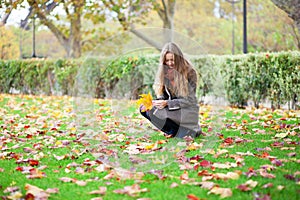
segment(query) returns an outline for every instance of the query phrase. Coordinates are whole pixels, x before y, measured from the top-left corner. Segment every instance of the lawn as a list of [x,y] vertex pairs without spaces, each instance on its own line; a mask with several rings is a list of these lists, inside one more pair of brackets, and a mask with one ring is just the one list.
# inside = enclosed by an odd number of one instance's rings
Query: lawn
[[179,199],[195,200],[200,199],[259,199],[264,200],[273,199],[300,199],[300,153],[299,149],[300,125],[300,111],[295,111],[245,108],[240,109],[218,106],[201,106],[199,115],[202,128],[207,135],[194,139],[165,138],[163,134],[153,128],[150,123],[140,116],[135,102],[124,100],[79,99],[70,97],[15,95],[0,94],[0,196],[4,199],[105,199],[150,199],[154,200]]

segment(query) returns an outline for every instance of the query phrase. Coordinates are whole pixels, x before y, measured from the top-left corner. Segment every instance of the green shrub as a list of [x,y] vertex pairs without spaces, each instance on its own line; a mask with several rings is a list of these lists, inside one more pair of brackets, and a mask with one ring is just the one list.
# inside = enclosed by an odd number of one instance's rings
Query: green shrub
[[[158,65],[159,55],[137,56],[129,55],[111,59],[101,60],[95,58],[71,60],[60,59],[58,60],[20,60],[0,61],[0,92],[5,93],[11,93],[13,89],[22,93],[32,94],[63,95],[86,95],[101,98],[124,98],[137,99],[139,94],[151,92],[153,94],[152,86],[154,82],[155,74]],[[277,108],[284,104],[288,103],[289,108],[296,108],[300,92],[300,53],[296,51],[295,52],[263,53],[228,56],[203,55],[190,58],[199,75],[199,86],[197,90],[197,94],[199,98],[209,95],[219,97],[225,97],[231,105],[242,107],[250,100],[253,101],[256,108],[265,100],[270,100],[274,108]]]

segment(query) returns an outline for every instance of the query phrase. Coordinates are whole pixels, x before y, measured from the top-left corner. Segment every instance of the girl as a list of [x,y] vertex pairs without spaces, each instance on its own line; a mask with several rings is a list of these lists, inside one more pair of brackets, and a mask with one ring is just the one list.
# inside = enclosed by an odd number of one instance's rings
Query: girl
[[185,59],[181,50],[176,43],[166,43],[161,52],[160,61],[154,85],[154,89],[157,99],[153,101],[153,108],[145,112],[142,104],[140,110],[141,114],[145,117],[155,126],[162,131],[169,137],[177,137],[182,138],[186,136],[197,137],[202,133],[198,122],[199,118],[199,108],[196,97],[197,79],[197,73],[189,61]]

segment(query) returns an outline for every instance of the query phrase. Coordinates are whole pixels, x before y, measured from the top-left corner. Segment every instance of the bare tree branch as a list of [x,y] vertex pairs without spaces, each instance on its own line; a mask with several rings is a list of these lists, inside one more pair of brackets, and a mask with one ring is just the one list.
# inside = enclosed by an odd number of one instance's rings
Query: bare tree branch
[[145,41],[147,43],[152,46],[156,49],[160,51],[161,49],[160,45],[150,38],[148,37],[144,34],[135,29],[133,26],[131,26],[130,31],[131,32],[141,39]]
[[298,29],[298,30],[300,34],[300,0],[287,0],[289,1],[283,0],[272,0],[272,1],[277,7],[281,9],[288,14],[289,17],[294,20],[295,23]]

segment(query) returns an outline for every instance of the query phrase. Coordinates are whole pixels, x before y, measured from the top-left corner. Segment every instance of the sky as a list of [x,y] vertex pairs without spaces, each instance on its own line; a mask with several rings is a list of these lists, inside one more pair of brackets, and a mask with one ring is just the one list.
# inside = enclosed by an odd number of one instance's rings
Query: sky
[[23,9],[19,10],[13,10],[9,18],[8,17],[7,25],[14,25],[18,26],[20,25],[20,21],[23,19],[25,19],[29,11],[27,10],[29,9]]
[[[26,1],[24,4],[23,2],[23,6],[22,8],[14,9],[9,17],[7,21],[7,25],[21,26],[20,25],[20,23],[22,19],[25,19],[29,12],[29,6]],[[61,6],[56,7],[56,8],[54,13],[58,13],[62,12],[62,8],[59,7]],[[5,10],[0,8],[0,18],[2,17],[5,11]]]

